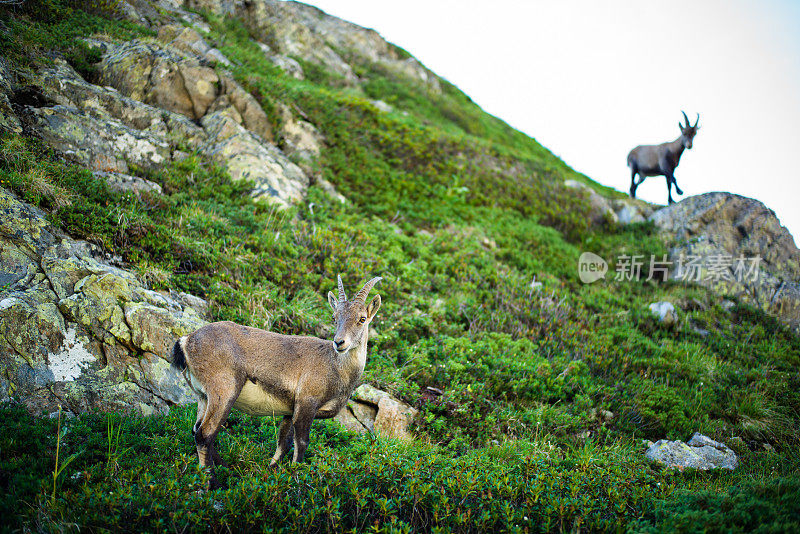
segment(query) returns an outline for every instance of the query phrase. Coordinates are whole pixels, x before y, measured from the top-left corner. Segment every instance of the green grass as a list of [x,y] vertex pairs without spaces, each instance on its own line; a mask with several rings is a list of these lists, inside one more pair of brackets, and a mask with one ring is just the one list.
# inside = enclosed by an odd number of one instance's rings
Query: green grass
[[[524,530],[748,530],[761,521],[765,531],[792,531],[798,494],[797,429],[800,422],[800,340],[772,318],[740,302],[729,312],[720,307],[723,297],[702,288],[673,283],[604,281],[582,286],[576,276],[577,257],[586,249],[609,259],[624,253],[662,256],[667,248],[651,224],[589,228],[585,201],[560,185],[566,178],[587,181],[531,139],[484,113],[455,87],[443,82],[443,94],[432,95],[405,78],[353,57],[364,83],[363,92],[345,87],[332,74],[305,64],[309,80],[294,81],[269,63],[238,22],[210,17],[211,41],[235,62],[234,75],[258,99],[278,130],[278,102],[297,105],[326,137],[318,168],[350,201],[343,206],[312,186],[306,202],[282,212],[250,200],[247,182],[233,182],[223,170],[197,155],[142,176],[161,184],[165,195],[127,196],[112,192],[88,171],[65,162],[34,139],[10,135],[0,137],[0,185],[44,210],[53,224],[122,257],[151,287],[187,290],[209,300],[212,317],[293,334],[325,334],[331,319],[323,298],[340,272],[348,288],[380,274],[382,302],[364,378],[420,409],[415,444],[407,445],[349,435],[329,423],[316,423],[308,463],[267,472],[275,430],[273,422],[238,415],[221,438],[223,454],[232,464],[229,490],[198,496],[203,483],[190,440],[193,407],[176,407],[169,415],[146,418],[89,414],[67,422],[60,458],[80,453],[57,479],[56,498],[51,500],[56,442],[55,421],[31,418],[15,408],[3,409],[0,436],[0,515],[9,527],[67,531],[73,523],[91,530],[203,530],[288,528],[292,530]],[[64,54],[83,73],[91,73],[95,58],[81,49],[76,37],[116,28],[123,39],[145,31],[56,1],[41,5],[64,15],[51,19],[26,10],[0,16],[16,33],[2,35],[2,50],[19,69],[35,69],[48,49]],[[696,430],[726,442],[737,436],[742,466],[733,473],[672,473],[645,463],[640,439],[687,438]],[[663,327],[646,309],[657,300],[673,301],[681,316],[677,326]],[[389,101],[398,112],[380,114],[368,100]],[[419,394],[430,385],[445,393],[433,402]],[[693,324],[709,330],[707,338],[693,331]],[[601,409],[614,413],[610,420],[598,417]]]

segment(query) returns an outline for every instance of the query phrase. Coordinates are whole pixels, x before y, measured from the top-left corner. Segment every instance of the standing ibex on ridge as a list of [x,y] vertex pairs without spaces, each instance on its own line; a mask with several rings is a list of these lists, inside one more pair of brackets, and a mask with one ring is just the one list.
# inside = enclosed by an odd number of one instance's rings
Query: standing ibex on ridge
[[200,465],[210,470],[209,487],[218,487],[212,466],[225,464],[213,444],[216,436],[233,407],[249,414],[260,416],[284,416],[278,432],[277,449],[269,465],[274,466],[288,451],[294,441],[294,462],[302,461],[308,444],[310,427],[314,418],[332,418],[343,408],[362,375],[366,361],[369,325],[382,303],[378,294],[367,304],[366,299],[371,289],[382,277],[376,277],[368,281],[351,301],[347,299],[340,275],[338,281],[338,297],[329,291],[328,300],[333,310],[336,329],[333,341],[313,337],[285,335],[245,326],[226,321],[208,324],[189,335],[180,338],[173,347],[172,365],[182,372],[198,399],[197,421],[192,428]]
[[[635,198],[636,190],[646,177],[661,175],[665,176],[668,189],[668,204],[674,203],[671,194],[671,188],[673,184],[677,194],[682,195],[682,191],[678,186],[674,176],[674,170],[678,165],[684,149],[691,149],[693,139],[699,129],[699,113],[695,125],[691,125],[686,114],[682,111],[686,125],[678,124],[682,135],[674,141],[655,145],[641,145],[631,150],[627,158],[627,164],[631,170],[631,176],[630,197]],[[635,180],[638,172],[639,180]]]

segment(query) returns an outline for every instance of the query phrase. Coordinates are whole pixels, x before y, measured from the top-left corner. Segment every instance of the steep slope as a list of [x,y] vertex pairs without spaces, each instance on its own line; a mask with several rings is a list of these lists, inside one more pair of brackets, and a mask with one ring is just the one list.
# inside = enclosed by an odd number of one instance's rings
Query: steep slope
[[[190,312],[165,300],[181,291],[208,300],[210,319],[225,319],[291,334],[330,335],[325,295],[340,272],[348,287],[380,274],[383,303],[372,340],[365,379],[420,409],[411,446],[347,433],[332,422],[316,422],[309,463],[268,472],[265,466],[274,435],[274,423],[236,414],[221,438],[223,455],[231,462],[230,489],[205,496],[194,493],[204,480],[192,457],[193,406],[173,406],[167,415],[141,417],[151,410],[130,403],[127,415],[83,414],[71,420],[58,446],[61,455],[79,454],[52,486],[57,422],[31,418],[18,408],[4,409],[1,515],[17,527],[37,521],[51,531],[72,522],[93,529],[162,530],[166,528],[261,530],[266,527],[312,530],[378,529],[533,530],[666,529],[702,512],[701,527],[752,527],[724,509],[758,510],[758,522],[789,529],[796,525],[796,500],[772,502],[770,495],[797,496],[800,339],[775,319],[735,297],[702,286],[637,276],[582,285],[577,275],[578,257],[587,250],[606,258],[666,256],[669,244],[652,222],[616,224],[648,215],[652,207],[628,201],[575,172],[539,144],[482,111],[468,97],[376,34],[297,3],[225,0],[98,3],[46,0],[2,11],[0,186],[9,205],[20,206],[12,237],[4,230],[0,307],[4,401],[23,403],[31,412],[52,411],[66,379],[33,386],[28,398],[14,373],[21,365],[8,340],[9,312],[24,327],[26,314],[1,302],[36,288],[20,271],[38,273],[45,254],[10,264],[32,225],[48,225],[68,243],[78,240],[111,266],[78,269],[79,280],[124,268],[133,294],[98,291],[109,306],[68,317],[100,351],[123,350],[126,364],[164,361],[169,327],[150,329],[159,342],[105,336],[117,311],[155,305],[160,317]],[[669,472],[644,460],[641,439],[687,438],[696,430],[729,444],[742,457],[735,473],[711,474]],[[52,307],[86,294],[87,281],[59,299],[51,280],[34,279]],[[36,363],[52,368],[64,340],[53,334],[53,349],[34,343]],[[649,304],[667,300],[677,308],[677,321],[667,325],[649,312]],[[87,375],[115,369],[115,359],[98,357]],[[709,513],[703,504],[712,497],[723,513]]]

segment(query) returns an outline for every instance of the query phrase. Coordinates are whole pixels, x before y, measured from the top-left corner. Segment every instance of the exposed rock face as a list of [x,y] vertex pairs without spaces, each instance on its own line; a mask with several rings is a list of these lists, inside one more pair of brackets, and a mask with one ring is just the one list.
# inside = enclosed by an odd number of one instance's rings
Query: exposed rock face
[[258,0],[250,2],[243,2],[236,0],[185,0],[185,6],[241,18],[246,25],[259,36],[258,40],[268,44],[271,54],[297,57],[309,62],[318,64],[343,77],[348,83],[357,84],[358,80],[346,58],[342,57],[338,51],[345,51],[421,82],[432,92],[439,93],[441,89],[438,78],[412,57],[408,57],[395,47],[386,42],[378,33],[326,14],[317,8],[300,3],[271,0]]
[[176,338],[202,326],[205,322],[189,304],[202,305],[202,300],[186,295],[160,293],[146,289],[132,273],[104,263],[98,250],[92,245],[66,237],[48,223],[41,212],[19,200],[4,189],[0,189],[0,335],[0,399],[21,401],[31,412],[55,411],[60,404],[74,413],[91,409],[136,411],[145,414],[166,410],[171,403],[191,402],[192,398],[182,378],[170,368],[168,361],[171,345]]
[[666,466],[681,469],[690,468],[702,470],[708,470],[718,468],[733,470],[738,466],[738,459],[735,453],[724,444],[713,440],[699,433],[695,433],[688,443],[677,441],[660,440],[651,446],[645,453],[646,457]]
[[[120,90],[131,90],[130,97],[111,87],[102,87],[87,82],[64,61],[56,60],[55,65],[25,80],[29,85],[40,87],[45,99],[56,106],[26,107],[24,114],[27,125],[50,145],[75,161],[96,171],[104,172],[114,188],[132,190],[138,194],[146,189],[153,190],[154,184],[121,176],[130,173],[129,163],[148,169],[157,169],[172,160],[179,160],[186,156],[183,148],[195,149],[226,167],[234,179],[249,179],[255,182],[254,196],[284,207],[302,198],[309,184],[307,174],[272,144],[272,125],[259,103],[226,73],[216,77],[219,94],[209,106],[199,125],[189,119],[188,109],[164,109],[143,102],[133,97],[149,98],[141,90],[128,86],[129,72],[117,77],[108,74],[110,82],[119,83]],[[153,45],[126,44],[121,46],[93,40],[93,44],[119,60],[109,72],[115,72],[127,54],[136,56],[159,49]],[[300,126],[290,123],[302,133],[290,137],[300,160],[318,152],[319,148],[310,132],[316,132],[311,124]],[[178,72],[182,64],[167,65],[178,56],[162,51],[155,55],[163,71]],[[175,102],[180,99],[176,96],[161,101]]]
[[314,126],[307,121],[295,118],[292,112],[288,106],[281,104],[279,110],[282,119],[281,132],[283,140],[283,149],[288,155],[293,157],[302,164],[307,173],[311,174],[311,165],[321,152],[322,144],[322,136]]
[[168,144],[156,136],[141,130],[135,130],[114,119],[102,121],[74,108],[58,105],[51,107],[30,109],[30,118],[32,126],[50,146],[70,156],[76,161],[92,169],[125,173],[129,172],[128,161],[146,168],[155,168],[167,162],[171,151]]
[[10,102],[9,97],[12,91],[12,86],[10,78],[10,74],[4,60],[0,57],[0,130],[12,131],[18,133],[22,132],[22,127],[20,121],[16,116]]
[[305,80],[305,74],[299,62],[292,58],[275,52],[267,45],[263,43],[257,43],[269,61],[282,70],[290,76],[298,80]]
[[609,199],[599,194],[593,189],[584,183],[574,180],[565,180],[564,185],[587,196],[591,208],[589,215],[592,225],[596,227],[611,223],[627,224],[645,222],[647,218],[654,210],[652,206],[640,200],[626,198],[622,199]]
[[223,93],[215,103],[214,109],[223,109],[229,105],[233,106],[236,110],[241,118],[240,123],[252,132],[258,135],[265,141],[273,141],[272,127],[269,120],[261,106],[258,102],[251,94],[247,92],[229,75],[223,74],[221,77],[221,85]]
[[383,436],[403,440],[410,440],[414,437],[408,429],[419,411],[394,397],[368,384],[363,384],[354,391],[352,401],[334,418],[348,430],[361,433],[370,432],[375,432]]
[[309,184],[309,179],[301,169],[293,163],[276,147],[261,142],[259,138],[238,123],[230,113],[215,112],[203,118],[202,123],[209,136],[207,144],[202,147],[202,151],[226,166],[233,180],[246,179],[255,181],[254,198],[263,198],[284,206],[301,199]]
[[173,50],[151,43],[135,40],[119,44],[109,44],[99,67],[98,81],[103,84],[113,86],[125,95],[137,100],[196,119],[202,118],[219,93],[219,78],[214,69],[204,65],[195,57],[176,54]]
[[[43,70],[27,82],[40,87],[47,99],[57,104],[81,111],[100,122],[114,120],[133,130],[139,130],[155,138],[162,144],[169,144],[168,139],[179,139],[189,147],[196,148],[206,137],[201,128],[183,115],[149,105],[124,95],[112,87],[103,87],[87,82],[64,61],[57,58],[54,66]],[[105,48],[106,44],[95,40],[94,45]]]
[[589,215],[591,219],[592,226],[600,226],[607,223],[616,223],[618,218],[611,205],[610,201],[596,192],[590,187],[582,183],[575,180],[566,180],[563,185],[581,192],[587,196],[590,204],[591,210]]
[[697,282],[720,292],[736,294],[778,317],[796,331],[800,331],[800,253],[790,233],[781,225],[774,213],[759,201],[733,194],[716,192],[687,198],[680,202],[654,212],[649,218],[674,242],[669,255],[674,267],[670,272],[673,278]]
[[32,130],[38,133],[50,145],[80,163],[98,171],[129,172],[129,161],[145,168],[156,168],[165,164],[172,158],[174,148],[167,139],[181,139],[184,144],[197,147],[205,137],[203,130],[182,115],[157,108],[127,97],[112,88],[102,87],[87,82],[64,61],[57,59],[54,65],[26,81],[41,88],[43,95],[56,106],[25,109],[25,116]]
[[159,41],[172,46],[188,54],[193,54],[201,57],[210,62],[214,62],[226,66],[231,66],[230,61],[217,49],[210,46],[196,30],[176,24],[167,24],[158,29],[158,37]]

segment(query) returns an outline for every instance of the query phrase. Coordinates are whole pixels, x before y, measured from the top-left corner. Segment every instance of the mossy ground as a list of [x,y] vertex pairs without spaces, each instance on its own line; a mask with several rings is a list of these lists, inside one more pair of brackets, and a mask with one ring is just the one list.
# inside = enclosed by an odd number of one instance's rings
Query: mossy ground
[[[348,434],[329,422],[315,423],[308,462],[268,472],[275,431],[274,422],[236,415],[220,439],[230,489],[200,495],[204,475],[196,467],[190,433],[194,407],[177,408],[161,418],[90,414],[66,422],[60,455],[79,454],[58,477],[52,498],[56,437],[54,420],[34,419],[15,408],[3,409],[0,515],[8,528],[69,530],[73,524],[96,530],[332,530],[667,530],[796,531],[800,496],[797,451],[800,416],[800,340],[773,319],[744,304],[723,310],[722,297],[699,287],[642,280],[581,285],[576,276],[577,257],[588,249],[610,259],[622,254],[662,255],[666,247],[650,224],[590,229],[585,202],[560,185],[567,177],[587,181],[531,139],[484,113],[452,85],[436,96],[379,66],[352,57],[365,81],[363,92],[344,87],[329,72],[308,68],[308,81],[294,81],[266,61],[241,24],[209,18],[212,42],[234,61],[234,75],[260,102],[278,127],[277,102],[294,103],[326,136],[318,168],[350,201],[343,206],[312,186],[307,201],[281,213],[248,197],[249,187],[197,155],[143,176],[162,185],[165,195],[137,197],[114,193],[87,171],[65,162],[33,139],[3,136],[0,149],[0,184],[45,210],[56,225],[122,256],[151,287],[184,289],[210,300],[212,316],[286,333],[326,335],[330,319],[324,296],[340,272],[349,289],[378,274],[383,300],[364,378],[421,409],[412,446]],[[76,36],[118,28],[133,35],[143,30],[75,9],[75,3],[45,2],[63,15],[58,21],[28,12],[3,13],[3,25],[26,30],[3,34],[4,53],[26,68],[48,49],[65,55],[89,77],[93,58],[80,55]],[[736,435],[742,466],[734,473],[676,473],[646,463],[640,439],[687,438],[696,430],[728,442]],[[648,303],[670,299],[681,311],[680,324],[665,328],[648,313]],[[368,99],[381,97],[399,111],[386,114],[377,110]],[[445,393],[434,400],[421,394],[428,385]],[[691,325],[709,330],[704,338]]]

